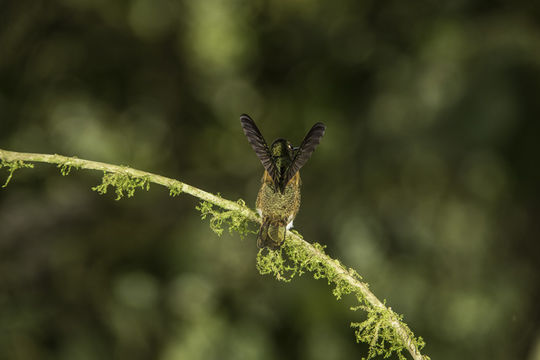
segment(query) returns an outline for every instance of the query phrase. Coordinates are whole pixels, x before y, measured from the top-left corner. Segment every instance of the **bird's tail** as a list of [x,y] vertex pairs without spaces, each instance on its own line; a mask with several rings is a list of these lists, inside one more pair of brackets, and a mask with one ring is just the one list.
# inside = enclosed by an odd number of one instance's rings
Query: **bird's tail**
[[285,239],[286,233],[286,225],[279,221],[274,221],[267,217],[265,217],[260,228],[257,240],[257,244],[259,248],[269,247],[270,249],[275,250],[279,248],[283,243]]

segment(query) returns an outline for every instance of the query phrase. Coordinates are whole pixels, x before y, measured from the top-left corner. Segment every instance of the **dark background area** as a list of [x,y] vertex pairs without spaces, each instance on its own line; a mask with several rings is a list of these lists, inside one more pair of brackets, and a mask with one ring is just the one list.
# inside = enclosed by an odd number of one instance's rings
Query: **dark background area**
[[[59,154],[124,165],[172,177],[233,200],[242,198],[253,207],[263,169],[240,129],[239,114],[250,113],[269,142],[283,136],[298,145],[311,125],[322,120],[328,128],[320,146],[303,170],[303,204],[294,225],[308,241],[325,244],[329,254],[359,271],[377,296],[384,299],[427,344],[424,352],[434,359],[540,359],[539,135],[540,131],[540,6],[528,1],[385,2],[345,0],[327,2],[293,1],[23,0],[0,2],[0,148],[15,151]],[[350,322],[363,320],[363,313],[350,311],[351,298],[335,301],[326,282],[304,276],[287,284],[257,274],[255,236],[241,241],[236,234],[217,237],[194,208],[198,201],[188,196],[169,198],[167,190],[156,186],[116,203],[113,194],[101,196],[89,189],[100,182],[101,173],[79,170],[63,178],[54,166],[37,164],[35,170],[17,170],[11,184],[0,192],[0,359],[348,359],[366,356],[366,346],[355,344]]]

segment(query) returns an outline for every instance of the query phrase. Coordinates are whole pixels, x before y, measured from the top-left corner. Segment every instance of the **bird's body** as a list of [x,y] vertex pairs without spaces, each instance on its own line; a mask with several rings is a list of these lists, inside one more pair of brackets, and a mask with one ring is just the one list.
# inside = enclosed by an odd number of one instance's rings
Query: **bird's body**
[[324,135],[325,127],[322,123],[315,124],[308,133],[299,148],[293,148],[288,140],[280,138],[276,139],[269,148],[252,119],[246,115],[241,115],[241,122],[244,132],[264,167],[265,171],[263,175],[256,203],[256,207],[262,221],[257,240],[257,245],[262,248],[267,247],[274,250],[279,248],[284,242],[286,235],[286,230],[291,227],[300,206],[300,189],[301,183],[299,169],[305,164]]
[[300,188],[301,182],[299,172],[286,184],[283,194],[279,191],[266,170],[261,180],[262,184],[257,197],[256,208],[259,214],[262,218],[262,224],[259,233],[257,244],[260,248],[267,247],[274,249],[279,248],[284,240],[286,230],[291,228],[295,217],[299,210],[301,197]]

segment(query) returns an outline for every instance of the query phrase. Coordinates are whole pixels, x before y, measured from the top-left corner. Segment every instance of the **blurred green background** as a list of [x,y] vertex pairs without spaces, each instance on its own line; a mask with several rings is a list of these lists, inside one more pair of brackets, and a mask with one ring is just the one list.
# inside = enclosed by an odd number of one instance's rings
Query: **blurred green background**
[[[253,117],[268,141],[285,136],[297,145],[314,122],[323,121],[328,128],[321,145],[303,170],[303,204],[294,225],[310,241],[327,245],[327,252],[362,274],[376,295],[385,299],[427,343],[425,353],[436,359],[540,359],[539,137],[540,133],[540,5],[527,1],[376,1],[153,0],[8,0],[0,3],[0,148],[16,151],[54,153],[130,166],[178,179],[233,200],[242,198],[253,207],[263,169],[240,130],[239,115],[245,112]],[[112,193],[102,197],[89,189],[100,182],[101,173],[81,170],[63,178],[54,166],[37,165],[35,170],[19,170],[8,188],[0,190],[0,359],[351,359],[366,356],[366,345],[356,343],[349,322],[363,320],[363,313],[348,311],[352,299],[334,300],[327,283],[305,276],[287,284],[257,274],[255,236],[241,241],[237,235],[216,236],[194,208],[198,201],[188,196],[170,198],[166,189],[156,187],[116,203]]]

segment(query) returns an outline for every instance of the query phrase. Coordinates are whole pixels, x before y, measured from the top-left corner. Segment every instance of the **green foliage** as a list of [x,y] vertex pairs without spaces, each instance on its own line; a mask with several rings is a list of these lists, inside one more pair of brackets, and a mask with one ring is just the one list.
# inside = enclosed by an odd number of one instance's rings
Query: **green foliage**
[[5,167],[9,168],[7,169],[9,173],[8,177],[5,182],[2,186],[3,188],[7,187],[7,186],[12,178],[13,174],[17,169],[24,168],[32,168],[35,166],[32,164],[23,162],[22,160],[8,161],[3,160],[0,164],[0,168]]
[[150,186],[150,181],[148,177],[134,177],[130,175],[123,173],[116,173],[104,172],[101,184],[91,188],[92,190],[97,192],[102,195],[107,193],[108,187],[110,185],[115,187],[115,192],[117,196],[115,200],[119,200],[126,195],[130,197],[134,196],[135,191],[137,188],[144,189],[148,191]]
[[[288,282],[292,280],[296,275],[300,276],[308,271],[313,273],[314,278],[319,279],[325,277],[326,269],[319,259],[309,254],[302,248],[294,246],[291,242],[286,240],[280,249],[274,251],[269,249],[261,249],[257,256],[257,268],[262,275],[271,274],[275,276],[277,280]],[[312,245],[318,250],[323,252],[324,247],[317,243]]]
[[[73,166],[74,167],[78,170],[80,167],[79,165],[75,165],[73,161],[72,160],[68,160],[66,161],[58,164],[56,168],[60,168],[60,171],[63,177],[64,176],[70,175],[69,174],[71,170]],[[76,159],[76,157],[73,158]]]
[[[402,316],[397,314],[390,308],[368,308],[362,305],[350,309],[354,311],[359,309],[366,310],[368,314],[365,321],[357,323],[351,323],[351,327],[356,328],[355,332],[356,342],[363,342],[369,344],[368,360],[379,355],[388,358],[395,352],[400,360],[405,360],[406,358],[403,354],[406,348],[397,332],[395,327],[390,324],[393,322],[399,322],[408,334],[409,338],[414,342],[419,350],[420,350],[426,345],[421,337],[416,339],[410,330],[402,320]],[[427,356],[423,358],[429,359]]]
[[301,275],[301,269],[292,264],[283,257],[283,246],[279,250],[271,250],[267,248],[260,249],[257,255],[257,262],[256,266],[261,275],[271,274],[275,276],[279,281],[290,282],[296,274]]
[[[201,218],[205,219],[210,216],[210,228],[219,236],[221,236],[224,230],[224,226],[228,226],[229,232],[237,231],[242,239],[247,235],[251,233],[255,233],[255,231],[250,229],[249,220],[237,210],[226,210],[221,211],[214,208],[212,204],[206,201],[201,201],[199,205],[195,208],[201,212]],[[237,202],[240,206],[245,207],[245,203],[241,198]]]
[[[307,271],[313,273],[314,279],[319,279],[326,278],[329,284],[334,284],[333,294],[339,299],[345,294],[350,294],[353,290],[349,282],[344,279],[343,275],[336,272],[335,268],[324,262],[321,256],[325,255],[324,250],[325,247],[317,243],[312,244],[318,253],[317,256],[304,247],[298,246],[292,242],[286,240],[283,246],[278,250],[274,251],[267,249],[263,249],[258,253],[257,260],[257,268],[261,274],[273,274],[278,280],[285,281],[290,281],[294,276],[303,274]],[[361,281],[361,277],[353,270],[349,268],[349,275]],[[296,235],[301,238],[300,234],[293,230]]]
[[169,193],[169,195],[174,197],[180,195],[183,191],[182,184],[179,182],[173,182],[168,185]]

